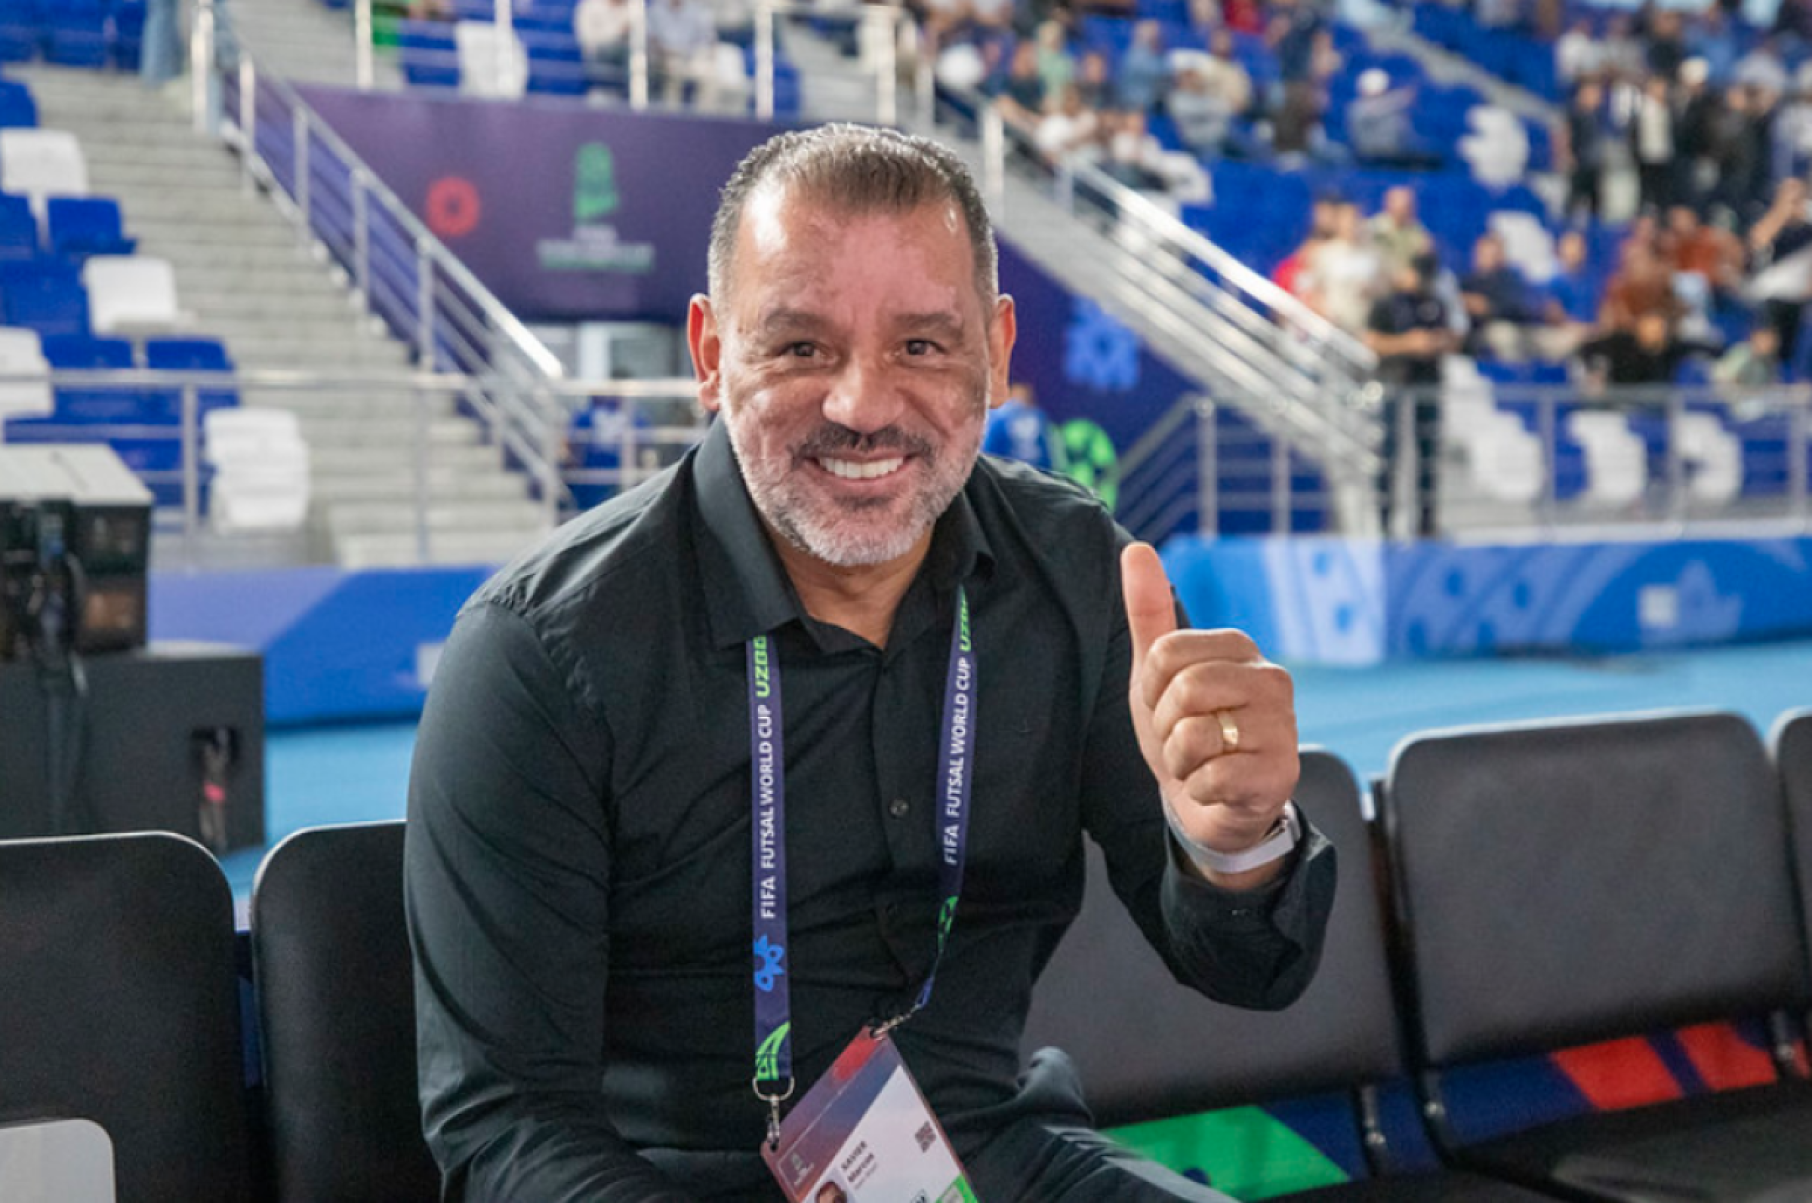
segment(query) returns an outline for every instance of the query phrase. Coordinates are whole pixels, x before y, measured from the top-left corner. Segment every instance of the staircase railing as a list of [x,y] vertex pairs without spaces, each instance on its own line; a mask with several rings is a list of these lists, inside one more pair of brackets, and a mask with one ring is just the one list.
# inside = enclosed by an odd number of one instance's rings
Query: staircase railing
[[564,374],[560,361],[432,233],[286,81],[262,70],[243,48],[235,72],[215,72],[203,32],[196,40],[196,61],[208,64],[207,118],[213,130],[239,153],[248,188],[265,189],[311,253],[332,258],[345,271],[357,304],[412,347],[419,371],[457,374],[472,381],[463,404],[529,479],[552,524],[567,497],[557,462],[569,412],[546,388]]

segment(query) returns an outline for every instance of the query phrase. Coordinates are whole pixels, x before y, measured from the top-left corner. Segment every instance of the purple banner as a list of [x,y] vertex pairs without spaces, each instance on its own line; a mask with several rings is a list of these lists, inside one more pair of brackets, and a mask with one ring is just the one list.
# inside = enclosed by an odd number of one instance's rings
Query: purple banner
[[556,100],[504,103],[447,96],[376,94],[314,86],[301,89],[307,102],[508,308],[525,320],[642,320],[681,323],[689,296],[705,288],[706,245],[720,189],[744,154],[781,127],[766,122],[613,112]]

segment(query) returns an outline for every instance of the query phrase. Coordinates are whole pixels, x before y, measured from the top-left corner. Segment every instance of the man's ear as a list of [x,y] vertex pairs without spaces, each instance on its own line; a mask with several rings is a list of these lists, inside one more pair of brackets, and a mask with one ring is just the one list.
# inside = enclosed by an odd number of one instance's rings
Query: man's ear
[[698,388],[697,397],[702,408],[715,414],[722,404],[719,392],[720,380],[721,345],[715,313],[709,298],[701,294],[694,294],[689,303],[687,326],[687,340]]
[[1017,334],[1015,305],[1012,296],[1003,294],[997,298],[993,315],[988,328],[989,363],[989,408],[998,408],[1010,396],[1010,361]]

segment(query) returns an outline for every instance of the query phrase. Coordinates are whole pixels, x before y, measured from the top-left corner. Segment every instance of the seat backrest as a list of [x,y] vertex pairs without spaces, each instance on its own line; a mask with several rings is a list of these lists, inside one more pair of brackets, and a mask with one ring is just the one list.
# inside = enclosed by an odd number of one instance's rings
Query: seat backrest
[[58,335],[44,338],[42,344],[44,355],[54,367],[73,370],[86,369],[132,369],[135,365],[131,340],[116,338],[95,338],[77,335]]
[[112,1142],[119,1199],[158,1201],[241,1201],[249,1198],[241,1042],[231,890],[215,859],[192,840],[166,832],[0,841],[0,1089],[0,1122],[79,1118],[97,1123]]
[[1783,787],[1795,846],[1797,877],[1806,932],[1812,938],[1812,706],[1782,715],[1774,726],[1771,741],[1774,759]]
[[110,245],[119,241],[123,234],[123,220],[118,202],[110,197],[53,197],[47,201],[47,226],[50,245],[55,249],[96,245]]
[[0,295],[7,325],[31,327],[45,337],[57,335],[89,335],[89,296],[76,274],[68,265],[52,260],[38,260],[34,262],[0,264]]
[[100,333],[137,328],[175,325],[181,318],[173,266],[166,259],[143,255],[98,255],[87,259],[82,268],[82,279],[88,290],[92,330]]
[[234,366],[222,341],[218,339],[187,337],[152,337],[145,340],[146,366],[151,369],[201,371],[217,370],[230,371]]
[[1465,729],[1414,736],[1394,750],[1381,809],[1390,843],[1396,906],[1407,949],[1417,1052],[1430,1067],[1519,1055],[1803,1004],[1809,995],[1807,955],[1799,936],[1784,813],[1767,755],[1754,729],[1737,714],[1698,713]]
[[1216,1003],[1177,982],[1113,894],[1099,850],[1089,845],[1089,878],[1082,909],[1037,985],[1021,1050],[1056,1044],[1074,1059],[1098,1122],[1109,1126],[1380,1081],[1400,1072],[1401,1057],[1367,829],[1353,775],[1343,762],[1326,752],[1305,751],[1296,803],[1335,846],[1339,860],[1337,893],[1320,967],[1302,998],[1280,1013],[1253,1012]]
[[43,211],[42,201],[50,195],[83,196],[89,193],[86,160],[76,136],[68,131],[36,128],[0,128],[0,191],[34,197],[34,210]]
[[[49,364],[42,352],[38,333],[28,328],[0,327],[0,416],[46,415],[54,410],[53,394],[47,377]],[[6,379],[26,375],[46,375],[43,380]]]
[[402,890],[403,822],[301,830],[271,851],[260,868],[250,907],[255,976],[263,1027],[265,1083],[277,1200],[432,1202],[438,1197],[439,1177],[423,1139],[416,1085],[412,967],[404,920]]

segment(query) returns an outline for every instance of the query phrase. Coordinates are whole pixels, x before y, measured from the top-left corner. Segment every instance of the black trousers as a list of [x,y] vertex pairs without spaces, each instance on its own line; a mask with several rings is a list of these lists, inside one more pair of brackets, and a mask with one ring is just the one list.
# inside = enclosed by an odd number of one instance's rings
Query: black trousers
[[[1393,533],[1391,525],[1403,455],[1412,456],[1413,498],[1417,517],[1416,534],[1427,539],[1437,534],[1436,502],[1437,482],[1437,461],[1441,440],[1441,411],[1435,385],[1423,385],[1418,388],[1412,402],[1400,395],[1388,395],[1383,410],[1382,470],[1379,487],[1382,527],[1387,538]],[[1413,435],[1407,448],[1400,447],[1401,406],[1412,404]]]

